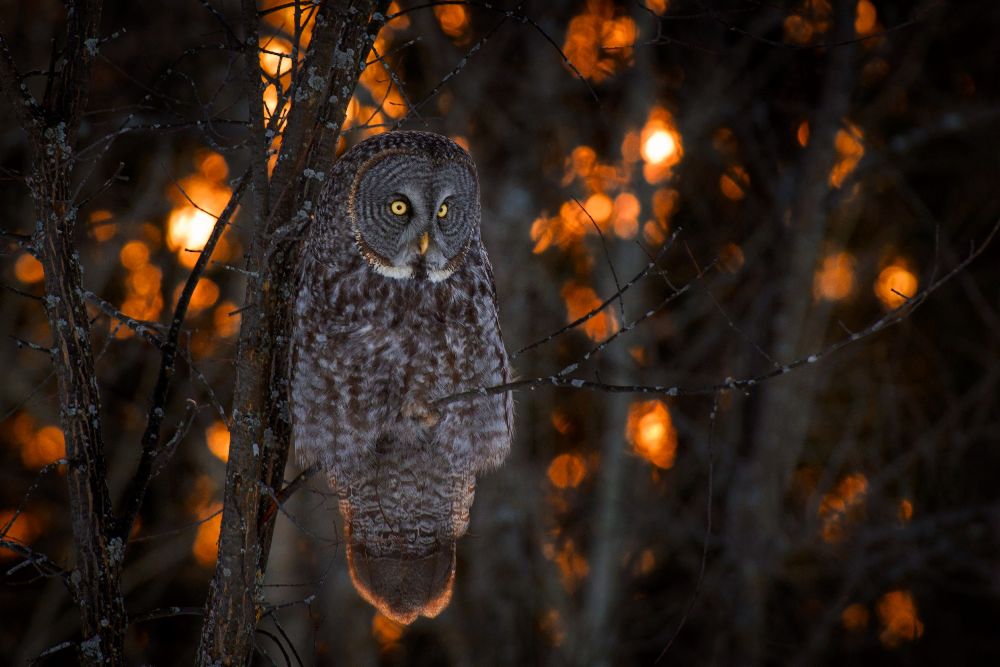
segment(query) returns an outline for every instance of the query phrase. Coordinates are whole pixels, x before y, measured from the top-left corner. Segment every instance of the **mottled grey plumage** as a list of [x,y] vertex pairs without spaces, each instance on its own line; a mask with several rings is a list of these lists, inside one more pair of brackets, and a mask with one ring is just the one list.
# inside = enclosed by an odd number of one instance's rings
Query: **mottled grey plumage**
[[393,619],[408,623],[421,614],[433,616],[448,604],[455,572],[455,543],[467,530],[477,473],[500,465],[510,448],[513,417],[510,394],[469,398],[434,409],[432,400],[466,389],[509,381],[508,361],[500,333],[492,271],[481,240],[478,178],[470,155],[446,137],[422,132],[395,132],[376,136],[353,147],[335,164],[303,245],[300,291],[295,306],[292,406],[295,449],[303,463],[320,463],[339,499],[345,522],[348,562],[357,590],[370,602]]

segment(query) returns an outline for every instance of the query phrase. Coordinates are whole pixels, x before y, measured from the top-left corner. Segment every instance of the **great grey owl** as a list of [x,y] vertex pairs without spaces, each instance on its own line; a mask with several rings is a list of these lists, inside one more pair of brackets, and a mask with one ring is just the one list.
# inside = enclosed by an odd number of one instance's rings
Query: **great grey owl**
[[407,624],[419,615],[436,616],[450,601],[456,566],[456,541],[466,532],[478,473],[499,466],[510,449],[513,415],[511,394],[478,396],[436,406],[434,400],[466,389],[501,384],[510,379],[507,355],[501,338],[492,270],[481,239],[478,176],[471,156],[449,138],[425,132],[393,132],[369,138],[345,153],[334,165],[303,242],[299,293],[295,305],[291,397],[295,449],[303,463],[319,463],[337,496],[344,521],[348,566],[357,591],[388,617]]

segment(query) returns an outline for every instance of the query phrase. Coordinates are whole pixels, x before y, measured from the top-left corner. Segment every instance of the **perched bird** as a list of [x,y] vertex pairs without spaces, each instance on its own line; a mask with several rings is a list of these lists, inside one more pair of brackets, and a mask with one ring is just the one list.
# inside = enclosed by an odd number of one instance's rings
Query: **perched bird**
[[333,167],[303,241],[299,290],[295,306],[291,392],[294,447],[303,464],[319,463],[338,499],[344,522],[348,566],[357,591],[389,618],[408,624],[419,615],[436,616],[450,601],[456,566],[456,541],[466,532],[478,473],[500,466],[509,451],[514,423],[511,394],[482,395],[435,405],[435,400],[464,390],[509,382],[508,359],[500,332],[493,274],[481,237],[478,175],[471,155],[445,136],[422,132],[392,132],[371,137],[346,152]]

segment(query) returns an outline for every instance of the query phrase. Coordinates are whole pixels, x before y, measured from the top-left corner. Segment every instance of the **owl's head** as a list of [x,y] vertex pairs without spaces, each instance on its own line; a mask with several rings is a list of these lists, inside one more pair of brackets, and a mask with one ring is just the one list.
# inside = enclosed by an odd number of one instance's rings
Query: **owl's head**
[[425,278],[435,282],[446,279],[462,265],[471,243],[478,239],[480,218],[479,186],[475,165],[467,152],[447,137],[426,132],[394,132],[372,137],[351,150],[366,157],[358,169],[348,196],[348,212],[357,248],[376,272],[397,279]]

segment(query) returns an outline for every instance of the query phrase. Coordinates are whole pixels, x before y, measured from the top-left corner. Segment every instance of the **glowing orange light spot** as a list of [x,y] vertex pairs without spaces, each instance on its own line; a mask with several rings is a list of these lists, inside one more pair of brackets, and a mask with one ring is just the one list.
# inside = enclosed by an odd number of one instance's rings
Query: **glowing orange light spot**
[[923,635],[924,626],[919,617],[916,605],[911,592],[902,590],[895,590],[884,595],[878,600],[877,611],[883,627],[880,637],[882,644],[888,648],[894,648],[906,641],[914,641]]
[[226,424],[221,421],[216,421],[207,428],[205,432],[206,444],[210,452],[217,458],[224,462],[228,461],[229,448],[230,444],[230,433]]
[[623,16],[604,22],[601,29],[601,45],[602,49],[614,55],[613,51],[631,49],[635,44],[637,33],[635,22],[629,16]]
[[630,355],[637,365],[642,366],[646,364],[647,357],[645,348],[641,346],[633,346],[628,348],[629,355]]
[[222,503],[212,502],[202,513],[203,518],[208,517],[198,527],[192,549],[192,554],[200,565],[207,568],[215,565],[218,550],[217,546],[222,522]]
[[384,649],[398,642],[401,638],[405,630],[405,626],[383,615],[377,611],[372,621],[372,634],[377,643]]
[[571,152],[570,161],[572,171],[577,177],[586,178],[591,174],[597,162],[597,157],[595,151],[591,148],[587,146],[578,146]]
[[855,29],[856,33],[860,36],[868,35],[874,32],[876,27],[877,15],[876,9],[870,0],[859,0],[856,10]]
[[53,426],[45,426],[36,432],[33,438],[24,443],[21,453],[22,461],[27,468],[37,469],[61,459],[65,459],[66,453],[64,435],[60,428]]
[[849,124],[847,129],[838,130],[835,139],[835,146],[838,156],[838,160],[831,172],[828,179],[831,186],[835,188],[840,188],[844,182],[860,161],[864,154],[864,148],[861,140],[863,136],[860,129],[856,126]]
[[631,130],[626,133],[622,141],[621,150],[623,161],[628,164],[634,163],[640,160],[642,156],[642,148],[640,131]]
[[[213,281],[207,278],[201,278],[195,287],[190,299],[188,310],[189,314],[195,314],[214,305],[218,300],[220,293],[218,285]],[[184,286],[183,284],[176,287],[174,295],[174,303],[176,303]]]
[[664,14],[667,10],[669,6],[669,0],[648,0],[644,3],[649,9],[658,15]]
[[644,549],[641,553],[636,563],[636,570],[639,575],[647,575],[651,573],[655,567],[656,563],[655,555],[652,549]]
[[633,193],[625,192],[620,194],[615,198],[613,206],[613,230],[618,237],[626,239],[633,238],[638,230],[638,219],[641,212],[641,206],[637,197]]
[[[261,4],[261,9],[270,10],[262,14],[264,20],[279,31],[289,34],[295,34],[297,28],[295,5],[284,0],[265,0]],[[301,15],[302,23],[300,24],[301,32],[300,47],[304,51],[310,42],[312,29],[314,24],[315,12],[309,12],[302,10]]]
[[434,7],[434,13],[443,32],[450,37],[455,38],[461,38],[469,28],[470,22],[467,10],[463,5],[439,5]]
[[[386,25],[393,30],[402,30],[409,27],[409,17],[405,15],[391,18],[391,23]],[[399,3],[395,1],[391,2],[387,11],[387,15],[391,17],[399,13],[400,9]]]
[[802,121],[799,125],[796,132],[796,138],[800,146],[804,147],[808,145],[810,134],[810,126],[808,121]]
[[568,26],[563,51],[568,59],[584,78],[599,82],[611,77],[621,66],[631,64],[637,30],[634,20],[627,16],[614,17],[615,7],[611,0],[589,0],[583,12],[572,19]]
[[749,176],[743,166],[735,165],[729,171],[721,176],[719,181],[720,189],[725,197],[731,200],[736,201],[742,200],[745,196],[745,191],[748,187],[750,181]]
[[654,184],[670,178],[672,167],[679,163],[683,155],[681,137],[675,126],[673,118],[669,111],[661,107],[655,107],[650,111],[648,119],[640,134],[640,154],[644,161],[643,174],[648,183]]
[[602,193],[596,193],[588,198],[584,204],[584,207],[589,215],[603,229],[604,225],[611,217],[613,210],[613,204],[611,199],[606,195]]
[[840,541],[845,537],[848,526],[856,520],[862,509],[868,486],[867,478],[862,473],[853,473],[842,478],[835,488],[822,498],[819,509],[818,514],[822,521],[822,536],[824,540],[831,543]]
[[903,522],[908,522],[912,519],[913,513],[913,505],[911,501],[907,499],[902,499],[899,504],[898,513],[899,519]]
[[545,613],[541,620],[540,625],[543,632],[547,635],[554,646],[558,647],[562,645],[565,639],[565,628],[561,617],[558,611],[554,609],[548,609]]
[[199,257],[198,252],[187,252],[201,250],[209,238],[216,223],[216,216],[222,212],[232,193],[225,181],[228,171],[228,167],[222,155],[206,151],[196,157],[199,172],[181,180],[180,185],[187,197],[173,189],[169,195],[177,203],[169,216],[167,224],[167,245],[176,252],[181,265],[193,267]]
[[586,464],[580,456],[573,454],[562,454],[555,457],[549,465],[547,473],[550,482],[559,489],[574,488],[582,482],[587,472]]
[[841,620],[843,627],[850,632],[859,632],[864,630],[868,625],[870,614],[867,608],[863,605],[859,603],[855,603],[848,606],[842,611]]
[[854,286],[854,271],[855,261],[853,256],[846,252],[839,252],[827,256],[823,259],[821,267],[817,271],[814,277],[813,293],[816,300],[824,299],[830,301],[836,301],[844,299],[852,293]]
[[[0,513],[0,529],[6,527],[9,522],[13,521],[3,536],[4,540],[29,546],[42,532],[41,521],[33,515],[23,511],[19,514],[13,509],[2,509]],[[15,552],[0,546],[0,560],[13,559],[20,555]]]
[[119,255],[122,265],[128,269],[132,270],[136,270],[144,266],[149,263],[150,253],[150,249],[144,242],[136,240],[126,243],[122,248]]
[[558,409],[552,412],[551,422],[556,431],[565,436],[572,429],[573,423],[569,416],[562,411]]
[[111,211],[104,209],[100,209],[92,212],[89,217],[90,225],[90,232],[97,241],[104,241],[108,240],[114,236],[117,230],[117,225],[109,222],[113,217]]
[[736,273],[743,268],[745,261],[744,253],[739,245],[731,243],[724,246],[719,255],[723,268],[730,273]]
[[[574,321],[598,307],[602,302],[593,289],[569,280],[562,289],[562,296],[566,304],[568,322]],[[598,313],[585,322],[582,326],[586,334],[593,340],[602,340],[617,331],[618,325],[615,315],[607,309]]]
[[589,565],[586,559],[577,550],[572,540],[567,540],[558,550],[553,543],[548,543],[543,546],[543,554],[557,565],[560,571],[562,583],[566,590],[572,592],[589,573]]
[[260,42],[260,52],[259,57],[261,69],[271,77],[279,78],[290,72],[292,65],[290,55],[292,51],[291,44],[284,39],[276,38],[269,38]]
[[217,334],[222,337],[231,337],[238,333],[241,320],[241,314],[237,312],[238,306],[234,303],[230,301],[223,301],[215,310],[213,314],[213,323]]
[[137,295],[142,296],[150,296],[158,294],[162,278],[162,271],[157,267],[147,264],[139,267],[132,272],[126,280],[126,286]]
[[669,411],[665,403],[659,400],[633,403],[630,407],[626,427],[626,437],[631,444],[635,453],[660,468],[667,469],[671,468],[675,461],[677,441],[676,434]]
[[907,262],[903,259],[898,259],[881,271],[876,281],[874,289],[876,295],[887,309],[893,309],[898,308],[917,293],[918,285],[918,280],[916,276],[910,269]]
[[801,16],[793,14],[784,19],[783,26],[786,40],[793,43],[800,44],[805,44],[811,41],[813,34],[813,28],[811,24]]
[[31,255],[27,253],[22,253],[15,262],[15,276],[21,283],[28,284],[38,283],[44,279],[44,271],[41,263]]
[[671,188],[662,188],[655,191],[652,198],[652,211],[655,218],[661,225],[665,231],[670,218],[676,210],[679,200],[679,195],[678,191]]
[[650,220],[643,224],[643,234],[646,241],[652,245],[658,245],[663,243],[666,239],[666,235],[663,226],[654,221]]
[[676,143],[670,133],[665,130],[657,129],[650,133],[642,143],[641,155],[646,162],[658,164],[666,160],[675,153],[677,148]]
[[795,11],[787,17],[783,23],[785,37],[787,41],[799,44],[809,43],[817,33],[825,33],[830,27],[831,6],[828,0],[803,0]]

